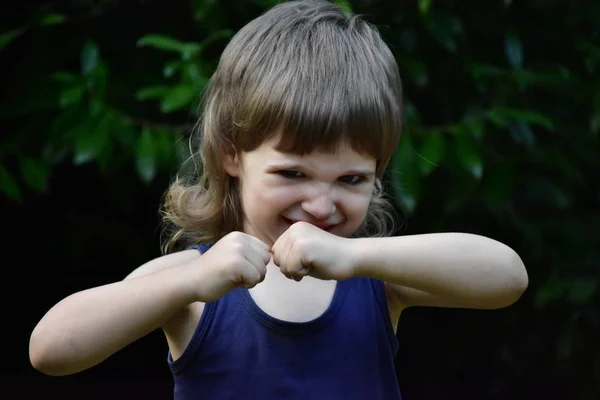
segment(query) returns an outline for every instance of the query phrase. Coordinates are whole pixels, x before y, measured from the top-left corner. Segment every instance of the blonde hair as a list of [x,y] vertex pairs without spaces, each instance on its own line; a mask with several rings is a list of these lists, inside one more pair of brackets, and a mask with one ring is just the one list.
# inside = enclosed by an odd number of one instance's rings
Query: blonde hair
[[249,23],[236,34],[225,49],[204,94],[201,117],[190,139],[192,155],[199,166],[194,173],[176,177],[165,195],[162,210],[165,239],[162,252],[167,253],[195,244],[215,242],[228,233],[242,228],[243,212],[236,180],[224,171],[220,158],[229,151],[244,152],[253,150],[269,139],[279,138],[277,150],[303,155],[315,150],[332,151],[342,142],[348,142],[355,151],[373,156],[376,160],[378,178],[366,218],[356,236],[382,236],[390,233],[391,207],[384,197],[380,179],[400,138],[402,101],[401,82],[395,59],[375,27],[357,16],[346,17],[340,8],[326,1],[292,1],[279,4]]

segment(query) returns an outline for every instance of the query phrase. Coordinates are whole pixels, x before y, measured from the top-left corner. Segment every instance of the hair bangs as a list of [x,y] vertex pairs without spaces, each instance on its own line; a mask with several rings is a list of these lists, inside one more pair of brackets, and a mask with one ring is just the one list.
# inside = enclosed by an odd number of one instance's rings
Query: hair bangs
[[274,109],[281,117],[275,120],[279,124],[273,128],[278,140],[276,148],[281,151],[303,155],[315,151],[335,152],[341,143],[347,143],[357,152],[374,157],[379,162],[386,163],[390,146],[393,146],[395,126],[381,105],[383,99],[367,96],[368,88],[357,85],[346,85],[346,82],[333,82],[336,78],[330,77],[328,88],[316,86],[311,90],[300,84],[295,88],[291,88],[286,103],[278,110],[278,103],[274,104]]
[[[237,74],[236,85],[239,94],[233,111],[233,144],[240,150],[249,151],[269,139],[279,139],[278,150],[305,155],[315,150],[334,151],[341,142],[346,142],[359,152],[373,156],[384,170],[399,139],[401,124],[401,93],[399,73],[392,54],[369,24],[357,18],[341,19],[336,15],[337,23],[332,23],[325,12],[318,18],[307,14],[306,19],[289,26],[283,17],[268,34],[254,36],[255,42],[240,44],[237,61],[243,60],[247,68]],[[249,47],[253,52],[247,53]]]

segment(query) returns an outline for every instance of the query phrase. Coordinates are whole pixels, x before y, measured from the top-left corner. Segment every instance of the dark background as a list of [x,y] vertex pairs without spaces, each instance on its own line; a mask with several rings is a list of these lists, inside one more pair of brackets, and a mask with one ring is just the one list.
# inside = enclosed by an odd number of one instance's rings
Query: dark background
[[[348,12],[361,13],[378,25],[396,55],[404,81],[406,109],[404,136],[388,172],[388,187],[401,214],[401,235],[440,231],[465,231],[489,236],[510,245],[524,258],[530,277],[530,288],[514,306],[494,311],[413,308],[403,313],[398,331],[401,346],[396,366],[405,399],[600,399],[600,308],[597,288],[600,276],[600,137],[600,2],[588,1],[362,1],[340,2]],[[194,119],[198,96],[230,34],[277,1],[264,0],[118,1],[25,1],[3,6],[0,15],[0,75],[4,81],[0,111],[0,209],[4,355],[0,377],[0,397],[14,399],[163,399],[172,397],[172,379],[166,363],[167,345],[158,330],[88,371],[65,377],[47,377],[31,368],[28,357],[29,334],[50,306],[75,291],[119,280],[142,263],[161,254],[158,209],[162,195],[185,153],[185,142]]]

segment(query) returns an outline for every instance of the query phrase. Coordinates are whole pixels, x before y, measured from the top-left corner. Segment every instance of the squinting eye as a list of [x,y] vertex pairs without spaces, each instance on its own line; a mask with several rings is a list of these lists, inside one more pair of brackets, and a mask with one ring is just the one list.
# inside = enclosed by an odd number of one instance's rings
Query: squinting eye
[[363,177],[358,175],[350,175],[346,176],[343,176],[339,178],[340,180],[341,181],[347,184],[352,185],[356,185],[362,182],[363,181]]
[[301,172],[289,170],[283,170],[276,172],[280,175],[286,178],[292,179],[301,178],[304,176]]

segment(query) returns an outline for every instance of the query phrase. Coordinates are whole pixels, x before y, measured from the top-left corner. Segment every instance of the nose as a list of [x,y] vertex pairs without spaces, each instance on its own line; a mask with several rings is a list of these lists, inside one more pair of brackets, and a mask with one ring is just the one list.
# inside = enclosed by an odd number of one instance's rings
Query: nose
[[313,198],[305,200],[301,205],[304,211],[310,214],[317,219],[326,219],[336,211],[336,207],[330,196],[326,195],[320,195],[320,196]]

